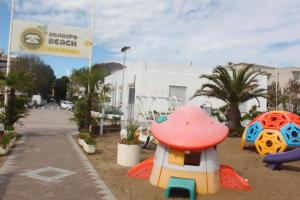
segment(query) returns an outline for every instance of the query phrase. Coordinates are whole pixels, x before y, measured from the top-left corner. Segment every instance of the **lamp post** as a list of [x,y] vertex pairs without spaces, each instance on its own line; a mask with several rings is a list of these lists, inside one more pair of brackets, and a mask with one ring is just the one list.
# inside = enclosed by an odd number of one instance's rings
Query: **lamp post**
[[278,71],[276,66],[275,69],[275,75],[276,79],[275,84],[275,110],[277,110],[278,100],[278,74],[279,76]]
[[122,108],[123,101],[124,87],[124,79],[125,71],[125,67],[127,52],[131,47],[129,46],[124,46],[121,50],[121,52],[124,52],[123,68],[122,77],[122,86],[121,99],[121,103],[120,101],[121,105],[121,110]]
[[[121,100],[120,104],[121,106],[121,110],[124,111],[124,113],[126,113],[125,110],[123,110],[123,104],[124,88],[124,79],[125,71],[125,67],[127,52],[131,47],[129,46],[125,46],[121,48],[121,52],[124,52],[123,68],[122,77],[122,85]],[[125,117],[124,123],[125,127],[127,126],[127,122],[126,118],[128,117]]]

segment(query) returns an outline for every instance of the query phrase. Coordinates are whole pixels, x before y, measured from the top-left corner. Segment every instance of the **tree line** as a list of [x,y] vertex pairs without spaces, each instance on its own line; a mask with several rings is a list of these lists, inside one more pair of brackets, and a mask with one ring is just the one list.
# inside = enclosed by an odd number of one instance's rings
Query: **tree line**
[[52,84],[55,79],[56,78],[52,69],[50,66],[45,64],[38,56],[28,55],[24,55],[16,58],[11,64],[10,70],[7,76],[3,73],[1,75],[1,82],[2,94],[4,94],[4,89],[7,85],[8,100],[6,106],[4,103],[4,95],[1,96],[1,107],[5,109],[3,109],[0,115],[0,120],[4,125],[5,130],[14,130],[13,124],[20,118],[25,116],[26,110],[25,106],[28,102],[28,98],[34,94],[40,94],[44,99],[49,99],[51,91]]
[[[269,86],[268,85],[267,98],[267,105],[269,110],[274,110],[276,107],[279,109],[287,110],[295,113],[300,114],[300,95],[299,97],[300,91],[300,83],[296,80],[289,80],[289,82],[284,86],[280,86],[279,84],[275,85],[277,84],[274,82]],[[277,92],[276,91],[276,85],[277,87]],[[276,92],[277,96],[276,98]],[[277,107],[276,104],[276,102],[277,103]],[[276,101],[277,98],[277,102]]]

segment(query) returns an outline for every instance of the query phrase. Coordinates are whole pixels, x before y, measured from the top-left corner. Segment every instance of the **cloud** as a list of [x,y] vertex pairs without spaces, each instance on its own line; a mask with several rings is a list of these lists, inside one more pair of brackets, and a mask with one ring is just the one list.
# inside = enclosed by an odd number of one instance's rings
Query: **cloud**
[[[235,62],[253,62],[266,65],[277,65],[281,64],[299,66],[300,60],[297,55],[300,48],[299,42],[291,43],[300,40],[300,2],[296,0],[254,0],[250,1],[236,0],[170,0],[166,1],[156,0],[147,1],[135,0],[128,0],[124,1],[116,0],[102,1],[96,0],[95,35],[96,44],[110,53],[110,59],[117,59],[120,55],[121,46],[128,45],[132,47],[128,56],[129,61],[152,60],[174,63],[188,63],[192,61],[196,66],[213,67],[219,64],[225,64],[230,61]],[[16,0],[17,17],[22,18],[68,25],[86,26],[90,24],[91,18],[91,0],[53,0],[49,1],[39,0]]]
[[284,49],[288,48],[292,46],[300,46],[300,40],[295,40],[297,41],[281,42],[274,43],[268,46],[268,49],[272,49],[277,50]]

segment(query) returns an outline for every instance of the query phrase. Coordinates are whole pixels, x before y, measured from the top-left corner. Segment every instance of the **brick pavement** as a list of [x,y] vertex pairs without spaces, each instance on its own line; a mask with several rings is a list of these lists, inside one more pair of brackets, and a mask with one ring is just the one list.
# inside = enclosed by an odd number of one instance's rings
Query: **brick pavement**
[[0,200],[75,200],[79,199],[88,200],[102,200],[100,199],[114,200],[115,198],[108,187],[100,178],[81,150],[72,138],[71,133],[76,133],[76,126],[69,119],[73,116],[70,112],[62,110],[31,110],[29,116],[21,120],[22,126],[20,124],[17,129],[21,136],[12,152],[0,170]]

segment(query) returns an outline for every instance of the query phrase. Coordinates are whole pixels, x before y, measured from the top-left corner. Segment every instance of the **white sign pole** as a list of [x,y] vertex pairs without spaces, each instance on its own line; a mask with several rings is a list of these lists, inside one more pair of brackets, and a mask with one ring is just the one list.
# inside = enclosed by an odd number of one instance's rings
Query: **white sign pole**
[[[94,23],[95,7],[95,0],[92,0],[92,17],[91,21],[92,25],[91,26],[91,30],[90,41],[89,41],[91,46],[90,49],[89,66],[89,73],[90,75],[92,66],[93,50],[93,43],[94,27]],[[90,91],[91,93],[90,86],[90,81],[88,77],[88,94],[90,99],[91,97]],[[91,132],[91,123],[89,129]]]
[[[92,23],[91,29],[90,44],[91,45],[90,50],[89,65],[89,72],[91,72],[93,51],[93,43],[94,27],[94,23],[95,7],[95,0],[92,0],[92,19],[91,23]],[[90,86],[88,85],[89,92],[90,92],[90,88],[89,88]]]
[[[8,46],[7,60],[6,77],[8,77],[10,71],[11,59],[11,40],[13,25],[14,8],[14,0],[11,0],[11,8],[10,25],[9,35]],[[6,105],[7,107],[8,101],[8,92],[9,88],[6,83],[5,88],[5,94],[4,105]]]

